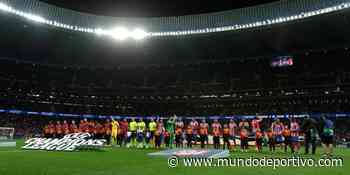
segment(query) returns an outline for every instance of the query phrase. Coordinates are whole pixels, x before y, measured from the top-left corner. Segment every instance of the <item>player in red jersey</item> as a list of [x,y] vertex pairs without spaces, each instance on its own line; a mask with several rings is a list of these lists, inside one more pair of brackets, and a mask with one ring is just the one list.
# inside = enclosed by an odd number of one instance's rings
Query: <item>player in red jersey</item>
[[169,148],[170,146],[170,134],[166,129],[164,132],[164,141],[166,148]]
[[212,128],[213,139],[214,149],[220,149],[220,142],[221,128],[222,128],[220,123],[219,123],[217,119],[215,119],[211,126]]
[[158,119],[157,122],[157,130],[160,135],[160,137],[162,137],[164,130],[165,132],[164,124],[162,119]]
[[88,132],[93,135],[94,135],[95,123],[96,125],[95,121],[92,121],[88,122]]
[[184,124],[182,120],[180,119],[178,119],[175,123],[175,140],[176,146],[177,148],[181,147],[182,148],[183,146],[183,142],[184,138],[183,136],[184,132],[183,128],[184,130]]
[[50,130],[49,125],[45,125],[43,129],[43,134],[45,138],[50,138]]
[[295,118],[292,118],[291,120],[290,127],[291,135],[291,139],[292,153],[298,152],[299,148],[300,148],[299,139],[300,126],[299,125]]
[[206,121],[203,119],[201,123],[199,125],[199,132],[200,138],[201,148],[205,148],[205,143],[207,143],[208,139],[208,130],[209,126],[207,122],[206,124]]
[[244,127],[243,126],[240,130],[240,135],[241,147],[241,151],[247,152],[248,148],[248,130]]
[[178,128],[184,129],[184,122],[180,119],[178,119],[175,124],[175,127]]
[[69,129],[69,125],[66,120],[64,120],[62,125],[62,129],[65,136],[66,135],[70,133]]
[[125,118],[121,121],[119,121],[119,127],[120,127],[118,131],[119,132],[118,135],[118,142],[120,146],[124,145],[124,147],[127,143],[127,139],[128,127],[128,122],[126,118]]
[[246,119],[242,119],[239,123],[239,128],[242,129],[242,128],[249,129],[250,125],[249,127],[249,123]]
[[91,126],[91,133],[93,133],[93,138],[96,139],[98,138],[99,130],[98,125],[97,127],[98,123],[97,121],[96,123]]
[[284,142],[284,138],[282,134],[284,127],[283,123],[278,119],[276,119],[276,121],[272,123],[271,128],[275,138],[275,144],[278,145],[283,143]]
[[49,126],[49,130],[50,138],[51,138],[55,137],[56,129],[55,125],[51,122],[53,121],[50,121],[49,124],[48,128]]
[[193,136],[192,141],[194,141],[196,143],[198,139],[199,124],[197,120],[193,118],[191,122],[190,123],[191,126],[193,130]]
[[97,121],[94,127],[94,135],[95,139],[102,139],[103,137],[104,126],[100,123],[98,122]]
[[268,140],[269,150],[272,152],[276,151],[275,150],[275,138],[274,134],[272,130],[272,128],[269,128],[267,131],[266,136],[267,134]]
[[260,129],[261,128],[257,128],[255,133],[256,149],[257,152],[262,152],[263,135],[263,134]]
[[55,126],[56,134],[56,138],[62,138],[63,136],[63,131],[62,126],[60,122],[61,121],[57,121]]
[[230,133],[230,139],[233,140],[234,147],[236,144],[236,135],[238,127],[236,123],[233,119],[230,119],[229,125]]
[[283,130],[282,133],[282,134],[284,138],[284,152],[287,152],[287,148],[290,147],[292,150],[291,141],[291,132],[288,126],[289,125],[285,125]]
[[104,124],[104,133],[105,131],[104,138],[106,139],[107,143],[107,145],[110,145],[111,143],[111,131],[112,133],[111,128],[112,130],[111,122],[108,118]]
[[260,131],[261,127],[260,129],[260,122],[263,120],[257,117],[255,117],[251,122],[252,132],[255,133],[258,128]]
[[84,122],[85,121],[81,120],[79,122],[78,128],[79,132],[84,132]]
[[76,126],[78,125],[76,125],[74,120],[72,120],[70,126],[69,126],[71,134],[72,133],[78,133],[79,131],[78,127]]
[[187,148],[192,148],[193,136],[193,127],[190,123],[188,126],[187,124],[186,130],[186,134]]
[[162,137],[165,130],[163,121],[162,119],[158,119],[157,122],[157,128],[155,134],[155,148],[159,149],[161,147],[162,141]]
[[155,132],[155,147],[156,149],[160,149],[161,145],[162,140],[161,142],[161,136],[163,132],[163,130],[159,129],[158,128]]
[[79,128],[80,132],[89,132],[89,125],[88,127],[89,124],[87,120],[88,119],[84,119],[82,120],[81,120],[79,124]]
[[183,126],[184,126],[182,121],[180,120],[178,120],[175,124],[175,144],[176,148],[182,148],[183,146],[183,136],[182,138],[183,130]]

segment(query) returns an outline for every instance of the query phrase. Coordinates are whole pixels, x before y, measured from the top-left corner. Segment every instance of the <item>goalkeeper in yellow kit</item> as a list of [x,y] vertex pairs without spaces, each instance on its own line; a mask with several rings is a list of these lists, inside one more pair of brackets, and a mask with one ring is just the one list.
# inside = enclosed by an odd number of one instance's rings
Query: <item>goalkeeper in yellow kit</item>
[[112,118],[111,121],[112,119],[111,126],[112,126],[111,133],[112,143],[114,146],[115,142],[116,144],[117,138],[118,133],[119,125],[118,121],[117,121]]
[[134,118],[132,118],[130,124],[129,122],[129,126],[128,130],[130,133],[130,143],[126,146],[129,147],[135,147],[136,145],[136,141],[137,131],[138,125]]
[[137,124],[137,143],[138,143],[137,147],[139,148],[143,148],[144,146],[144,142],[146,127],[146,125],[142,118],[140,118],[138,123]]

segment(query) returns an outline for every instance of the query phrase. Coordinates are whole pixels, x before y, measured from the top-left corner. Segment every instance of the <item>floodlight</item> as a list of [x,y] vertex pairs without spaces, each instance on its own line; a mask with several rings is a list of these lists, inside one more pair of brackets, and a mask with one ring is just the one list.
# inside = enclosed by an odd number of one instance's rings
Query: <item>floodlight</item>
[[30,20],[41,23],[45,23],[46,22],[45,18],[42,17],[37,15],[29,14],[24,13],[23,16],[24,17]]
[[126,28],[122,27],[118,27],[114,29],[110,32],[110,33],[112,37],[118,40],[123,40],[129,37],[130,35],[130,33]]
[[13,10],[12,7],[9,6],[3,3],[0,3],[0,10],[2,10],[8,12]]
[[131,37],[135,39],[135,40],[139,40],[144,38],[148,36],[148,33],[141,29],[136,29],[131,32]]

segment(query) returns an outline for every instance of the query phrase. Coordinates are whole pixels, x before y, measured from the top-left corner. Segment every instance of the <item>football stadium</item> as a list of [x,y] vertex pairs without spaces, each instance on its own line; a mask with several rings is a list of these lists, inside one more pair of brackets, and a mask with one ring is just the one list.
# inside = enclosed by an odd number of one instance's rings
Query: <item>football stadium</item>
[[232,174],[337,175],[350,174],[350,0],[288,0],[182,1],[86,0],[0,0],[0,175],[168,175],[223,175]]

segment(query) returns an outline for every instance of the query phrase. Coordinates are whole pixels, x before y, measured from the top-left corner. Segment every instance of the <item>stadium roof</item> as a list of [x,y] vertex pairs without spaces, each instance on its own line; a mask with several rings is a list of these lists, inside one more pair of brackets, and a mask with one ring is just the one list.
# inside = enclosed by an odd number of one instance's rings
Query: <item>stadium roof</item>
[[247,29],[242,31],[231,32],[209,33],[197,35],[158,37],[150,38],[146,40],[137,41],[131,40],[121,42],[88,33],[62,30],[56,30],[43,24],[34,23],[11,15],[0,15],[0,23],[4,24],[0,29],[0,36],[3,40],[0,43],[0,57],[14,58],[22,60],[55,64],[78,65],[92,65],[147,64],[167,64],[177,62],[184,62],[189,63],[204,60],[237,59],[242,59],[259,56],[270,56],[273,54],[292,54],[296,52],[307,52],[311,49],[314,50],[325,49],[335,47],[346,47],[350,48],[350,30],[348,30],[350,23],[348,19],[350,15],[349,9],[344,12],[334,13],[314,17],[308,20],[304,20],[296,23],[288,23],[275,25],[268,27]]
[[[79,64],[83,62],[94,65],[98,62],[105,65],[114,64],[152,63],[191,62],[200,59],[227,59],[276,54],[281,54],[310,49],[322,49],[332,47],[348,47],[349,41],[349,16],[350,0],[301,0],[277,2],[246,8],[205,14],[176,17],[128,18],[99,16],[56,7],[36,0],[0,0],[0,23],[4,25],[0,29],[0,35],[3,42],[0,43],[0,56],[13,58],[71,64]],[[119,25],[124,26],[135,34],[140,34],[143,30],[134,30],[135,26],[146,29],[149,40],[143,41],[137,39],[138,35],[130,35],[125,29],[107,30]],[[115,38],[123,40],[126,36],[135,40],[127,40],[123,42],[114,42]],[[104,37],[103,32],[95,27],[100,27],[111,33],[106,33]]]
[[242,30],[250,28],[258,28],[282,23],[293,22],[316,16],[343,10],[350,8],[350,0],[335,0],[331,1],[325,0],[307,0],[283,1],[256,6],[232,10],[201,14],[181,16],[163,17],[154,17],[150,18],[144,17],[109,17],[90,14],[62,8],[44,3],[37,0],[0,0],[0,10],[4,12],[25,18],[32,21],[67,30],[72,30],[87,33],[102,35],[119,40],[124,40],[130,38],[138,40],[148,37],[153,37],[176,36],[187,35],[222,32],[227,31]]
[[78,11],[83,12],[100,15],[120,17],[122,16],[129,17],[150,17],[173,16],[178,16],[204,13],[215,12],[234,9],[251,6],[270,2],[279,1],[277,0],[221,0],[217,1],[213,0],[177,0],[173,1],[167,0],[97,0],[39,0],[41,1],[61,7]]

